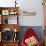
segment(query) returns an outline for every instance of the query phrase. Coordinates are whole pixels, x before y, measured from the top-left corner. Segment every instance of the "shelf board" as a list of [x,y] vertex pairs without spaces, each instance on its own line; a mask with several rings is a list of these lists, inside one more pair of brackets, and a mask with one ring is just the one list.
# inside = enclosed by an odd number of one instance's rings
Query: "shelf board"
[[0,15],[3,16],[20,16],[17,14],[12,14],[10,15]]
[[19,24],[0,24],[1,29],[0,27],[1,31],[2,30],[6,28],[9,28],[13,30],[14,32],[14,29],[17,29],[18,32],[20,28]]
[[15,42],[19,42],[19,40],[14,40],[16,41],[11,40],[7,41],[6,42],[5,40],[1,42],[10,43]]

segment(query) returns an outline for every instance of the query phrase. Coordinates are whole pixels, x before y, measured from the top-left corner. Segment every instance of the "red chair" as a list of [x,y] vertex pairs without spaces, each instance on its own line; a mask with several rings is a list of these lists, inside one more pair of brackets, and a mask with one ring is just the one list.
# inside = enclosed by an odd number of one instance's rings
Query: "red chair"
[[[28,38],[33,36],[37,39],[37,35],[36,34],[33,30],[34,29],[30,28],[28,29],[27,29],[25,33],[23,38],[22,39],[21,46],[27,46],[25,42],[25,39],[29,39]],[[40,42],[38,40],[36,41],[38,41],[36,45],[34,46],[41,46]]]

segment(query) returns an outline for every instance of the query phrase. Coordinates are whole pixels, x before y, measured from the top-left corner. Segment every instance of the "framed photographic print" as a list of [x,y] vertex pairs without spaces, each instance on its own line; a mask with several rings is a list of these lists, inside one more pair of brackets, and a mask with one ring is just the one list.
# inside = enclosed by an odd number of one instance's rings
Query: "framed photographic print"
[[2,15],[9,15],[9,10],[2,10]]

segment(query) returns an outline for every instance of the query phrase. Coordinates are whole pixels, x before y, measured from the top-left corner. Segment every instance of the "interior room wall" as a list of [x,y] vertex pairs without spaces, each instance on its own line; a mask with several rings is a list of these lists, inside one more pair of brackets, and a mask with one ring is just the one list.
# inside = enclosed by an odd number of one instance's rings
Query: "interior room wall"
[[14,1],[16,0],[0,0],[0,6],[3,7],[7,7],[14,6],[15,5]]
[[[23,4],[21,4],[21,6],[23,11],[30,11],[30,12],[36,12],[36,14],[34,16],[25,16],[25,15],[20,16],[20,18],[21,19],[19,23],[21,23],[20,25],[22,25],[22,26],[43,26],[44,25],[43,18],[44,18],[44,15],[43,15],[43,6],[42,6],[42,3],[43,1],[42,0],[29,0],[29,1],[26,1],[26,0],[24,2]],[[25,4],[23,5],[23,4]],[[21,3],[22,3],[22,2]]]

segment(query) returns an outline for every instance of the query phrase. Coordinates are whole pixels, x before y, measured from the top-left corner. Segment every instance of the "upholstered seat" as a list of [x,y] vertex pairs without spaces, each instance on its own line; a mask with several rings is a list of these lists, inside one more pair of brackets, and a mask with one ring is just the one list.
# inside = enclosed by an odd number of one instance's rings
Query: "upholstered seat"
[[[31,46],[31,42],[28,42],[31,40],[33,44],[34,43],[35,43],[34,46],[41,46],[41,45],[38,39],[37,40],[37,35],[32,28],[28,28],[30,29],[27,29],[25,33],[23,38],[22,39],[21,45],[24,46]],[[27,44],[29,43],[30,45]],[[33,42],[33,40],[34,40],[34,41]]]

